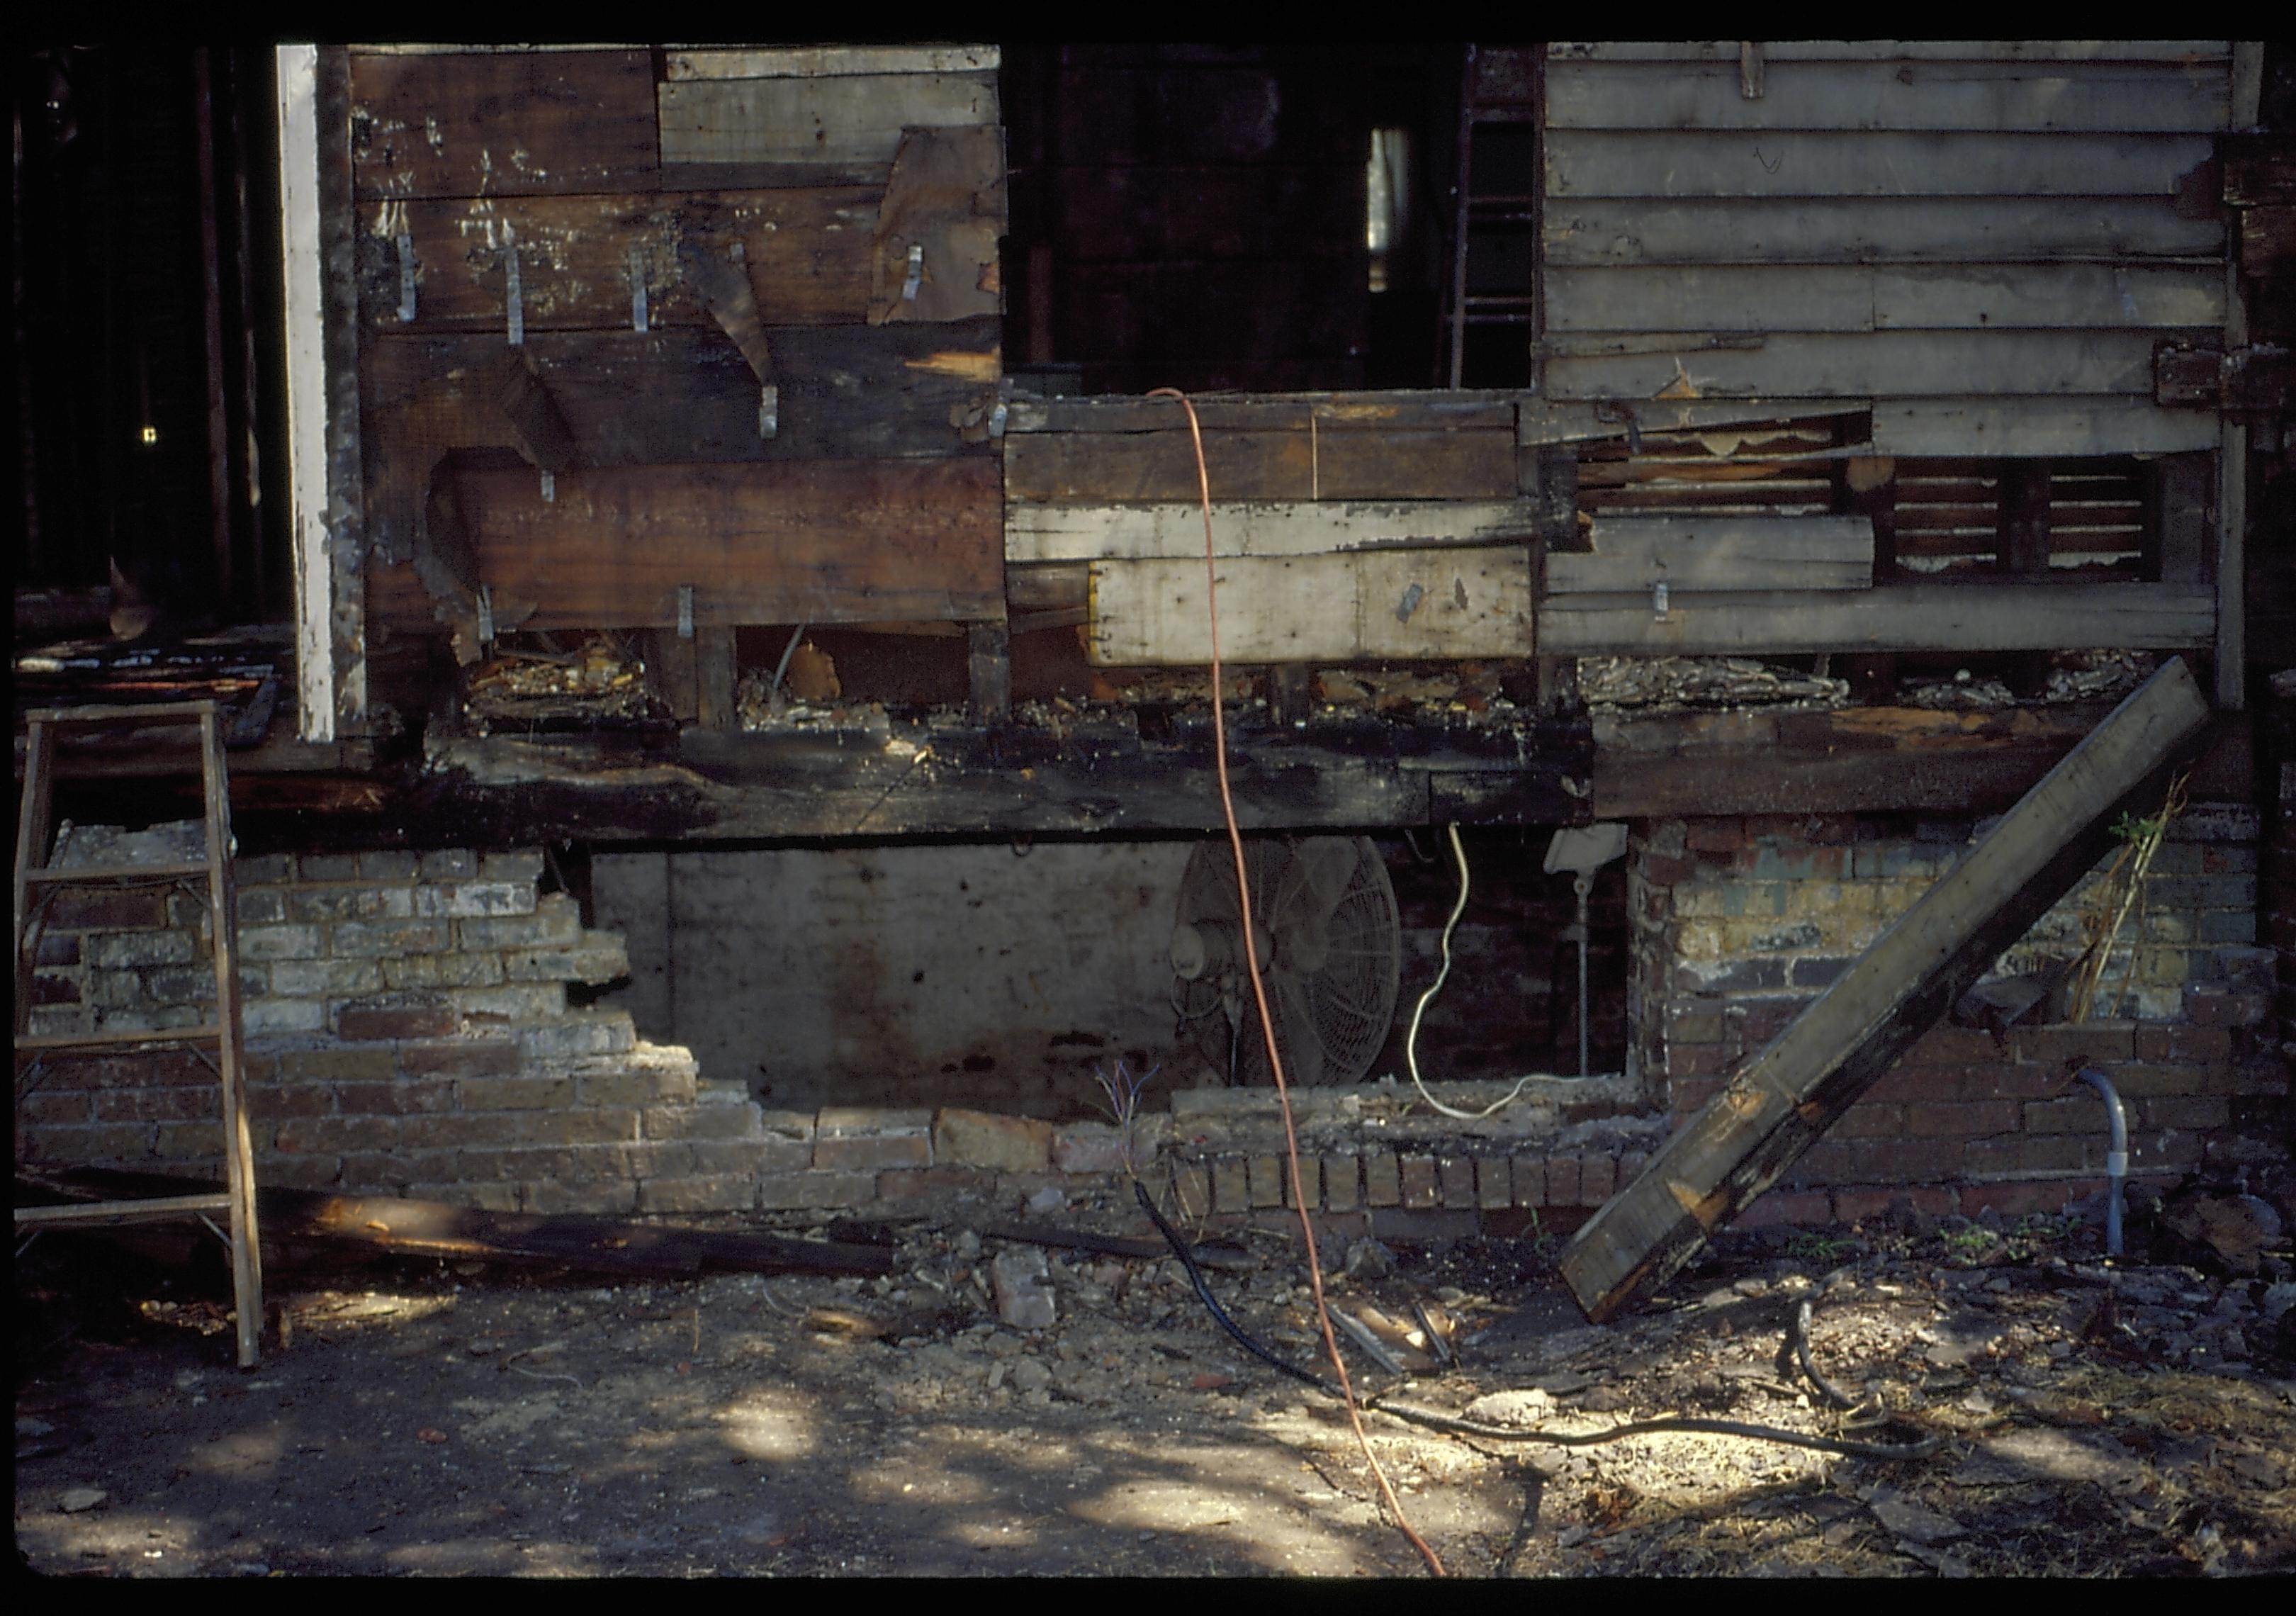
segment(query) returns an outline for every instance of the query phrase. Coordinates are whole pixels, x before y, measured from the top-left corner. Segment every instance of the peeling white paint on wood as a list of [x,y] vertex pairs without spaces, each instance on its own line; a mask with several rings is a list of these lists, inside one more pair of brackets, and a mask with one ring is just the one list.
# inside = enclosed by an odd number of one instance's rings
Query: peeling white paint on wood
[[[1217,555],[1303,555],[1390,547],[1488,545],[1509,538],[1526,539],[1534,532],[1537,504],[1529,501],[1332,501],[1324,502],[1215,503],[1212,508],[1213,543]],[[1204,552],[1203,515],[1199,503],[1121,506],[1063,506],[1014,500],[1005,509],[1005,550],[1008,562],[1017,563],[1122,559],[1199,559]]]
[[[1236,556],[1218,563],[1222,660],[1236,664],[1530,655],[1533,600],[1530,552],[1517,548],[1372,551],[1320,556]],[[1097,666],[1204,665],[1210,655],[1206,566],[1199,560],[1095,561],[1090,567],[1089,660]]]
[[336,696],[331,628],[333,597],[327,465],[324,267],[321,250],[316,46],[283,45],[276,47],[281,178],[281,219],[287,381],[290,501],[300,740],[331,743],[336,736]]

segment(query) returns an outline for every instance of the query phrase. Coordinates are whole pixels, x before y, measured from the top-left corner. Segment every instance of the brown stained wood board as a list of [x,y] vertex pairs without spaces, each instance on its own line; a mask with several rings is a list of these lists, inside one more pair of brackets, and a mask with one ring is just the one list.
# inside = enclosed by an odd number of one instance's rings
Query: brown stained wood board
[[1858,708],[1833,712],[1692,714],[1601,718],[1595,720],[1594,815],[1599,818],[1692,815],[1949,809],[1996,812],[2028,790],[2109,711],[2109,703],[2088,702],[2065,708],[2024,708],[1996,712],[1949,713],[1916,709]]
[[529,629],[675,627],[680,586],[692,586],[697,626],[885,620],[988,620],[1004,615],[999,510],[994,463],[966,461],[816,461],[754,465],[676,465],[595,469],[557,479],[554,501],[543,501],[536,477],[521,470],[463,472],[455,477],[484,581],[498,593],[538,603]]
[[953,321],[1002,312],[999,242],[1004,233],[1006,212],[1003,130],[993,126],[905,130],[882,201],[870,251],[871,280],[868,317],[871,324]]
[[2036,785],[1843,974],[1735,1074],[1574,1237],[1558,1267],[1588,1317],[1606,1321],[1677,1271],[1707,1240],[1774,1183],[2008,947],[2083,877],[2112,844],[2116,815],[2156,811],[2171,760],[2200,739],[2210,716],[2208,701],[2182,660],[2172,660],[2120,705]]
[[[998,330],[994,318],[934,326],[793,328],[768,330],[780,394],[778,432],[768,440],[758,434],[758,385],[748,362],[720,331],[689,327],[652,332],[539,332],[521,349],[574,436],[576,457],[586,465],[858,459],[874,457],[994,456],[983,423],[995,401]],[[479,380],[506,349],[495,337],[383,337],[369,343],[362,370],[371,531],[386,558],[412,554],[414,524],[440,458],[454,450],[518,446]]]
[[[552,196],[426,198],[365,211],[358,247],[362,320],[377,332],[482,331],[500,335],[506,330],[504,237],[514,237],[520,255],[522,316],[526,330],[635,329],[635,291],[643,285],[648,327],[707,324],[710,319],[679,271],[678,243],[689,236],[721,248],[739,241],[763,318],[768,326],[860,324],[868,311],[867,245],[877,225],[879,190],[848,185],[803,189]],[[400,234],[410,241],[416,267],[416,318],[401,321]]]
[[[1329,435],[1303,427],[1292,431],[1205,431],[1203,447],[1214,501],[1355,499],[1511,499],[1516,495],[1515,448],[1512,429],[1451,431],[1415,430]],[[1079,504],[1179,503],[1201,497],[1196,460],[1184,418],[1177,431],[1008,433],[1004,444],[1008,498]]]
[[651,53],[643,49],[413,55],[351,53],[351,171],[361,204],[440,196],[472,197],[652,189],[660,168]]

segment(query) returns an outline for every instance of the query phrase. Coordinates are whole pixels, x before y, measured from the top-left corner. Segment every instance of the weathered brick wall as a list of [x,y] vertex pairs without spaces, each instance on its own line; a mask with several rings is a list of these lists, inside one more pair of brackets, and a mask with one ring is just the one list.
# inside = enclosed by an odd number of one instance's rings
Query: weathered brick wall
[[[1862,1217],[1903,1197],[1925,1211],[2053,1209],[2101,1184],[2106,1138],[2103,1108],[2089,1090],[2070,1088],[2068,1063],[2093,1062],[2111,1077],[2128,1104],[2133,1174],[2172,1177],[2243,1125],[2265,1125],[2286,1092],[2286,1071],[2265,1038],[2272,954],[2255,945],[2258,819],[2251,809],[2202,805],[2178,819],[2160,852],[2088,1021],[2020,1026],[1998,1041],[1988,1032],[1946,1025],[1929,1031],[1750,1214],[1749,1221],[1818,1222]],[[1969,820],[1802,816],[1657,822],[1641,828],[1631,849],[1630,899],[1636,956],[1636,1054],[1647,1092],[1679,1120],[1693,1112],[1960,857],[1978,827]],[[2003,956],[1995,974],[2017,974],[2075,952],[2103,865]]]

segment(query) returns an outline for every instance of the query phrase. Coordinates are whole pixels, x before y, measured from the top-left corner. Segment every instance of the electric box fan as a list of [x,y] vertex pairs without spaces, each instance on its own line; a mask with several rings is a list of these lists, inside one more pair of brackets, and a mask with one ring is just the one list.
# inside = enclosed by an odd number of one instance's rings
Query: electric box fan
[[[1319,836],[1293,841],[1261,840],[1246,842],[1246,866],[1258,954],[1287,1081],[1303,1085],[1351,1084],[1366,1077],[1390,1028],[1399,987],[1399,920],[1390,882],[1380,852],[1368,837]],[[1249,983],[1232,846],[1223,839],[1199,846],[1183,876],[1172,940],[1173,997],[1181,1032],[1230,1083],[1270,1082],[1256,1003]]]

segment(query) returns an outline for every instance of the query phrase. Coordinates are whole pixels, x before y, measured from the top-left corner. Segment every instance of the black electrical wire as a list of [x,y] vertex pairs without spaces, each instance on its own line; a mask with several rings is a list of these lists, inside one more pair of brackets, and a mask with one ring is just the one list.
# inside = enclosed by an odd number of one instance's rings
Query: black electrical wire
[[1816,1368],[1812,1358],[1809,1336],[1812,1306],[1808,1297],[1797,1302],[1790,1328],[1790,1333],[1799,1367],[1815,1388],[1837,1408],[1850,1409],[1858,1406],[1858,1399],[1852,1398],[1827,1380]]
[[[1770,1426],[1688,1416],[1668,1416],[1631,1423],[1593,1433],[1573,1434],[1498,1425],[1389,1400],[1382,1394],[1363,1400],[1362,1406],[1431,1430],[1496,1441],[1540,1442],[1566,1447],[1594,1446],[1638,1435],[1674,1432],[1723,1434],[1857,1457],[1896,1459],[1921,1458],[1939,1451],[1943,1439],[1935,1435],[1910,1443],[1873,1443],[1802,1433]],[[1333,1397],[1337,1395],[1323,1379],[1287,1361],[1252,1339],[1215,1300],[1185,1242],[1155,1207],[1144,1185],[1134,1179],[1135,1197],[1181,1262],[1198,1297],[1222,1329],[1254,1357],[1284,1374]],[[1796,1310],[1793,1329],[1805,1371],[1830,1399],[1841,1395],[1817,1376],[1808,1358],[1808,1303],[1805,1300]]]

